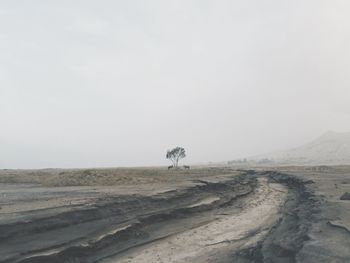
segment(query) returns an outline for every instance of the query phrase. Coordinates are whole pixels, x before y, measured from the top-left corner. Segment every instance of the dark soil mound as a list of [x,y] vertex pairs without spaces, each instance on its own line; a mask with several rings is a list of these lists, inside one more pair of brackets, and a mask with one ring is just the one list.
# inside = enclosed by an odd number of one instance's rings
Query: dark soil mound
[[348,192],[344,193],[340,198],[340,200],[350,200],[350,193]]

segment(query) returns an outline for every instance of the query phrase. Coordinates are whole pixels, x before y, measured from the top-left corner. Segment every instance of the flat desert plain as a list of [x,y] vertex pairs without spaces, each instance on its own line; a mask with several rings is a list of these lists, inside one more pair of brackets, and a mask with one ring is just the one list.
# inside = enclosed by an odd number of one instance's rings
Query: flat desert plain
[[165,262],[350,262],[350,200],[340,200],[344,193],[350,192],[350,166],[334,166],[292,167],[256,167],[240,169],[233,167],[195,167],[190,170],[168,170],[164,168],[133,168],[87,169],[4,170],[0,171],[0,262],[41,262],[45,263],[66,262],[76,263],[81,262]]

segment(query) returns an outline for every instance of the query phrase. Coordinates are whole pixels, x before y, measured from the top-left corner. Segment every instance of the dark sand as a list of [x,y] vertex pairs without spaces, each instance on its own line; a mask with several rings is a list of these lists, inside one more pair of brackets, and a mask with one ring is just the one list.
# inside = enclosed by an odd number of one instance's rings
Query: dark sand
[[[273,168],[239,171],[229,168],[197,169],[187,172],[156,170],[154,177],[151,170],[133,170],[125,176],[121,170],[92,170],[87,173],[82,170],[69,171],[31,172],[29,178],[24,171],[5,171],[6,178],[0,173],[0,208],[0,262],[276,262],[350,262],[350,201],[339,199],[342,194],[350,191],[350,167],[297,167]],[[48,182],[63,182],[64,186],[48,187]],[[19,172],[19,183],[12,183]],[[109,185],[99,186],[102,182],[114,182]],[[90,187],[86,175],[93,183]],[[75,186],[65,186],[73,181]],[[9,178],[12,184],[5,183]]]

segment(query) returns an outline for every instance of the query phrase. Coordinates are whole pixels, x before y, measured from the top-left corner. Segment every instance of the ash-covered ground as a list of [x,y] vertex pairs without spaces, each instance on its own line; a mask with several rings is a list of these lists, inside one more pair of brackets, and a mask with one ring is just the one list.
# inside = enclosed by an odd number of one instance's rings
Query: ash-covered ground
[[350,192],[350,167],[327,167],[275,167],[239,170],[231,168],[196,168],[189,171],[167,171],[160,168],[65,170],[17,171],[0,171],[0,262],[175,262],[350,262],[350,200],[339,200],[345,192]]

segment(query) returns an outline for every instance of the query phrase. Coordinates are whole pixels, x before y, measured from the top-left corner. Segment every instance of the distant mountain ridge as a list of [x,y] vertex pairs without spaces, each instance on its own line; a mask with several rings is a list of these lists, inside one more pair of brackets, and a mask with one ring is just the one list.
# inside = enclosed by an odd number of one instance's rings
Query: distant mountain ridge
[[250,161],[259,161],[263,160],[267,162],[282,164],[311,165],[331,165],[350,164],[350,132],[339,132],[329,131],[310,143],[303,146],[284,151],[277,152],[269,154],[261,155],[247,159]]

